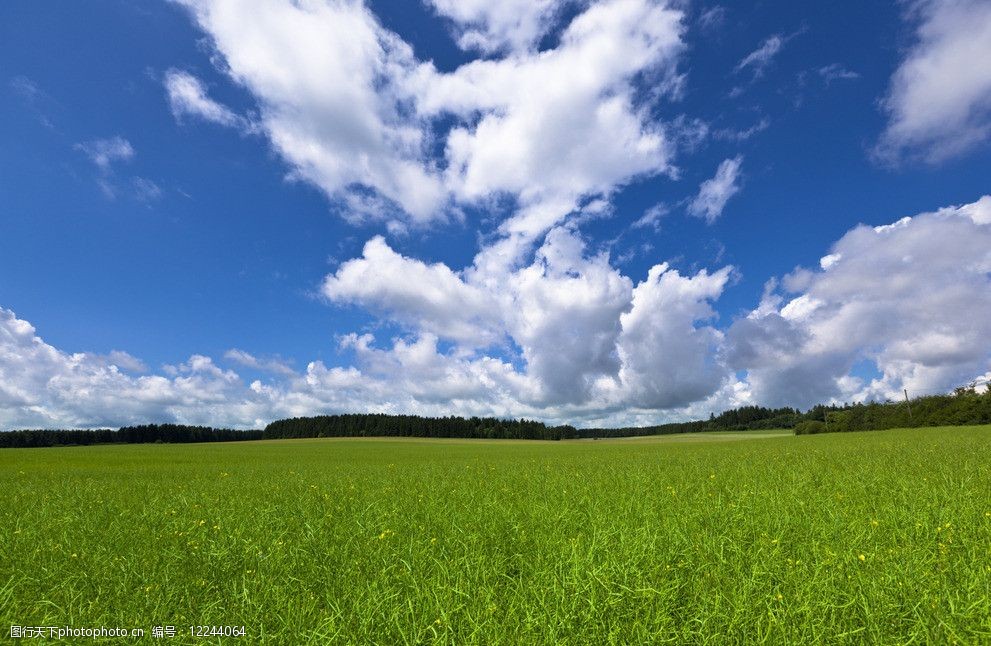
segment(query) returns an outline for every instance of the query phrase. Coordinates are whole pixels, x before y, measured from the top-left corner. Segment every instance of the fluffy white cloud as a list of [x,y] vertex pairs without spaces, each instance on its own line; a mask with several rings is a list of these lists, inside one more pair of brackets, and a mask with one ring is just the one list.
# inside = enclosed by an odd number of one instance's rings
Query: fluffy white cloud
[[[904,387],[915,395],[947,390],[965,383],[988,370],[991,357],[991,199],[988,195],[975,203],[905,218],[891,225],[875,227],[860,226],[845,234],[821,261],[821,271],[799,270],[784,283],[798,294],[767,293],[760,307],[730,328],[725,349],[726,361],[734,369],[748,371],[747,382],[756,401],[775,404],[806,405],[832,398],[844,400],[897,396]],[[863,361],[873,362],[881,376],[865,381],[850,372]]]
[[322,292],[328,299],[340,303],[354,303],[381,314],[385,314],[417,330],[427,330],[467,345],[475,344],[488,345],[498,341],[501,315],[498,302],[476,287],[466,284],[460,276],[443,264],[430,265],[398,254],[379,236],[366,242],[362,257],[343,263],[336,273],[325,279]]
[[[179,366],[164,366],[161,374],[134,376],[120,369],[121,363],[128,363],[127,371],[145,368],[137,359],[118,351],[105,356],[88,353],[66,353],[44,342],[29,323],[0,307],[0,430],[25,428],[110,427],[134,423],[165,422],[257,428],[276,418],[334,412],[390,412],[435,415],[547,415],[552,412],[528,407],[515,397],[527,389],[527,377],[517,374],[511,365],[488,357],[470,359],[438,351],[436,337],[425,334],[412,341],[397,339],[389,349],[375,349],[370,336],[348,336],[341,345],[355,353],[356,366],[327,368],[322,362],[311,362],[302,375],[281,368],[276,383],[246,382],[233,371],[221,369],[210,358],[196,354]],[[265,368],[267,363],[241,351],[231,351],[226,358],[253,368]]]
[[[610,265],[607,254],[589,255],[580,236],[573,230],[557,226],[549,233],[530,264],[504,273],[497,281],[474,266],[457,273],[442,265],[428,265],[395,254],[378,238],[369,243],[362,257],[344,264],[325,284],[324,294],[336,302],[356,303],[406,327],[414,336],[413,343],[397,339],[391,349],[374,349],[369,335],[347,339],[365,373],[405,383],[408,369],[421,376],[438,375],[428,386],[408,384],[394,387],[392,393],[401,400],[412,391],[421,403],[433,392],[458,392],[457,403],[463,410],[467,403],[544,419],[593,423],[649,423],[661,408],[676,416],[687,414],[687,406],[725,395],[732,381],[716,355],[723,334],[706,323],[714,317],[711,303],[718,298],[730,277],[730,268],[685,277],[665,264],[656,265],[639,285]],[[491,349],[519,354],[520,368],[492,356]],[[455,343],[445,355],[437,351],[439,339]],[[505,339],[493,349],[476,340]],[[485,392],[469,401],[466,390]]]
[[[518,374],[510,364],[488,357],[472,358],[456,353],[444,353],[439,350],[437,337],[429,333],[425,333],[412,340],[396,339],[388,350],[373,347],[374,339],[371,335],[350,335],[342,340],[342,347],[355,351],[357,362],[364,374],[365,383],[378,384],[380,401],[379,406],[397,405],[415,409],[423,407],[443,413],[445,407],[474,414],[484,411],[506,415],[510,410],[524,408],[519,401],[519,394],[529,387],[526,377]],[[397,398],[390,397],[389,389],[399,394]]]
[[[664,419],[693,418],[741,404],[808,406],[821,401],[895,397],[906,387],[912,395],[948,390],[990,373],[991,360],[991,195],[973,203],[909,217],[881,227],[858,226],[838,240],[816,270],[800,269],[778,281],[771,281],[758,308],[725,328],[717,327],[713,307],[733,276],[730,268],[685,275],[662,262],[637,283],[612,267],[606,254],[589,254],[578,232],[565,227],[554,227],[529,263],[488,283],[474,267],[458,272],[439,264],[429,265],[396,253],[378,237],[369,242],[362,257],[345,263],[326,282],[324,292],[331,301],[373,308],[406,331],[385,344],[368,335],[347,334],[339,343],[350,365],[330,368],[317,360],[297,374],[284,364],[232,349],[224,357],[235,364],[272,373],[273,382],[249,382],[200,355],[151,375],[140,361],[125,353],[66,353],[44,342],[29,323],[0,308],[0,427],[109,426],[150,420],[255,427],[279,417],[336,412],[368,412],[520,416],[583,424],[648,424]],[[876,379],[859,372],[866,361],[878,369]]]
[[905,157],[919,157],[934,163],[961,153],[986,141],[991,133],[991,65],[986,64],[991,58],[991,4],[981,0],[925,0],[911,4],[911,18],[918,20],[917,40],[891,79],[890,88],[883,102],[889,121],[875,151],[881,160],[896,161]]
[[200,423],[228,423],[245,426],[253,424],[259,415],[271,415],[271,408],[267,402],[257,401],[235,373],[220,370],[209,358],[195,355],[186,363],[173,369],[173,376],[147,375],[134,377],[121,370],[143,372],[144,364],[126,353],[114,352],[107,356],[84,353],[65,353],[44,342],[29,323],[18,318],[10,311],[0,308],[0,427],[24,426],[41,427],[111,426],[152,420]]
[[[519,212],[501,227],[514,259],[588,197],[608,193],[638,176],[671,172],[673,150],[663,124],[650,115],[651,102],[676,91],[681,78],[675,69],[682,49],[682,13],[657,0],[606,0],[587,7],[565,27],[555,48],[537,53],[532,44],[551,27],[562,2],[549,0],[521,3],[434,2],[437,11],[452,18],[478,48],[505,51],[501,58],[473,61],[447,74],[415,58],[408,44],[380,24],[364,3],[353,0],[309,0],[293,3],[277,0],[181,0],[212,41],[231,78],[251,91],[259,103],[259,128],[291,166],[293,176],[314,183],[350,211],[352,220],[365,217],[422,224],[447,217],[449,201],[489,204],[508,195],[518,204]],[[229,123],[237,116],[208,98],[197,80],[179,71],[166,75],[173,111]],[[650,80],[650,93],[633,79],[645,76]]]
[[[404,326],[413,334],[455,342],[460,356],[480,358],[492,345],[511,353],[517,351],[525,367],[514,383],[513,397],[522,405],[542,409],[569,406],[575,411],[632,405],[659,408],[682,406],[711,394],[719,385],[723,376],[713,359],[713,344],[720,335],[712,328],[695,328],[696,323],[713,317],[708,302],[719,296],[729,275],[729,269],[684,278],[666,265],[654,266],[645,281],[635,287],[632,280],[611,266],[607,254],[589,255],[578,232],[558,226],[549,233],[530,264],[495,275],[476,265],[458,273],[441,264],[429,265],[394,253],[380,237],[368,242],[362,257],[348,262],[325,280],[323,294],[335,302],[357,304]],[[486,249],[475,260],[485,262]]]
[[625,405],[643,409],[668,409],[682,407],[712,396],[727,379],[726,369],[715,358],[723,333],[708,325],[698,325],[716,317],[710,304],[721,295],[730,277],[731,268],[724,268],[712,274],[704,270],[691,277],[684,276],[664,263],[651,268],[645,281],[641,282],[633,292],[632,307],[620,317],[622,331],[617,346],[621,367],[618,384],[620,400]]
[[418,79],[421,113],[450,114],[474,123],[453,128],[446,141],[447,181],[458,199],[474,201],[505,193],[518,197],[522,212],[503,225],[503,231],[531,237],[546,231],[576,207],[581,196],[607,193],[638,175],[671,172],[672,148],[662,127],[635,106],[633,77],[649,71],[666,78],[674,75],[677,57],[683,49],[681,13],[647,0],[614,0],[593,5],[571,22],[561,36],[558,48],[536,55],[472,62],[447,75],[425,67]]
[[[967,217],[977,224],[982,225],[991,225],[991,196],[985,195],[976,202],[957,207],[956,212]],[[953,206],[949,208],[939,211],[944,214],[952,214],[954,210]]]
[[[414,59],[411,48],[382,26],[361,2],[335,0],[288,3],[269,0],[245,10],[237,0],[183,1],[209,35],[232,76],[260,100],[260,126],[299,175],[344,201],[351,215],[395,221],[402,216],[389,203],[398,203],[417,224],[439,217],[445,200],[487,206],[508,196],[518,209],[499,226],[497,240],[485,245],[471,267],[461,273],[397,255],[379,238],[369,242],[362,257],[348,262],[324,283],[323,293],[334,301],[356,303],[410,326],[465,345],[484,346],[514,338],[535,371],[549,375],[544,389],[547,400],[579,397],[570,385],[549,385],[555,357],[535,349],[549,323],[522,319],[510,323],[495,309],[509,297],[493,298],[512,275],[521,288],[511,295],[521,303],[550,296],[553,280],[564,295],[575,285],[554,267],[562,258],[549,259],[567,243],[569,234],[548,238],[533,265],[522,266],[547,234],[584,203],[592,204],[638,176],[673,172],[673,148],[664,125],[651,116],[652,102],[678,86],[677,62],[682,50],[682,13],[657,0],[607,0],[587,6],[562,30],[555,48],[536,53],[531,44],[548,29],[561,3],[529,3],[521,14],[506,6],[437,2],[435,8],[474,35],[484,32],[488,48],[511,51],[500,58],[473,61],[447,74]],[[629,291],[629,279],[614,280],[604,259],[588,264],[589,287],[609,299],[607,325],[588,312],[598,329],[605,326],[604,348],[618,328],[617,289]],[[617,367],[603,348],[572,376],[553,378],[579,380],[587,387],[604,366]],[[186,77],[173,77],[186,83],[184,106],[203,104],[206,94]],[[653,81],[652,97],[645,97],[637,79],[645,75]],[[560,302],[562,316],[582,305]],[[444,150],[441,160],[426,154],[430,146]],[[199,107],[200,113],[219,114],[216,110]],[[373,190],[355,192],[355,184]]]
[[457,28],[457,40],[460,47],[466,50],[479,50],[488,54],[505,50],[524,51],[533,49],[544,35],[552,28],[554,19],[559,11],[573,0],[503,0],[497,3],[486,0],[426,0],[439,14],[453,20]]
[[722,213],[728,200],[741,189],[738,183],[743,157],[738,156],[721,162],[714,177],[705,181],[700,185],[698,195],[688,204],[688,212],[694,216],[703,218],[710,224],[716,220]]
[[508,279],[512,300],[507,330],[520,347],[527,366],[527,373],[538,381],[541,391],[539,404],[586,403],[593,386],[600,377],[616,375],[620,367],[615,344],[621,331],[620,315],[630,307],[632,283],[629,279],[610,266],[607,255],[585,256],[583,242],[572,232],[559,228],[551,231],[532,264],[519,270]]
[[[988,370],[988,259],[991,199],[847,233],[820,261],[821,270],[799,270],[774,284],[750,316],[720,329],[712,306],[732,279],[732,268],[684,274],[661,262],[641,279],[620,273],[607,254],[589,250],[577,228],[586,218],[610,212],[610,198],[621,186],[646,176],[677,173],[673,159],[678,140],[698,141],[708,130],[698,119],[660,121],[658,98],[678,94],[684,26],[680,0],[609,0],[575,3],[577,16],[557,26],[565,0],[485,4],[431,0],[437,12],[453,20],[462,47],[491,55],[445,73],[415,57],[409,45],[384,28],[361,0],[180,0],[208,36],[222,70],[256,99],[251,122],[210,98],[199,79],[174,69],[164,76],[170,106],[177,118],[194,117],[264,135],[291,169],[291,176],[319,187],[354,221],[379,220],[398,230],[450,217],[466,204],[485,208],[501,220],[468,267],[457,268],[401,255],[379,236],[324,280],[320,293],[333,304],[364,307],[402,330],[395,339],[349,334],[339,342],[351,365],[340,367],[312,361],[302,372],[234,348],[225,361],[270,373],[271,381],[250,382],[200,355],[151,375],[134,357],[66,353],[44,343],[27,323],[0,309],[0,423],[24,425],[100,425],[152,420],[254,426],[277,417],[347,411],[373,411],[526,416],[581,423],[656,422],[659,416],[695,416],[744,402],[806,404],[826,399],[884,395],[899,387],[949,387]],[[742,156],[724,160],[688,206],[689,213],[713,222],[740,187]],[[134,153],[125,140],[80,145],[103,172]],[[758,76],[790,37],[773,36],[736,66]],[[874,361],[883,376],[868,384],[850,373],[863,360]],[[746,132],[712,132],[713,137],[742,140],[767,126],[763,121]],[[653,208],[635,226],[656,228],[662,210]]]
[[416,222],[422,223],[440,217],[439,209],[445,200],[439,176],[425,156],[426,141],[423,126],[410,113],[410,97],[403,87],[405,77],[417,65],[410,47],[395,35],[382,28],[372,13],[360,2],[345,0],[287,2],[280,0],[181,0],[191,11],[201,28],[208,33],[231,78],[248,89],[259,102],[260,127],[292,168],[293,176],[316,185],[332,197],[340,197],[356,186],[372,189],[401,207]]
[[614,374],[618,368],[615,358],[615,340],[619,332],[619,314],[629,306],[631,282],[610,267],[606,256],[585,257],[583,243],[574,232],[558,228],[551,232],[530,265],[495,276],[474,269],[458,274],[442,264],[430,265],[398,255],[379,237],[367,243],[362,257],[343,264],[337,272],[326,279],[322,293],[334,302],[358,304],[405,326],[415,333],[437,336],[455,342],[467,350],[480,350],[496,344],[515,344],[528,366],[527,375],[537,380],[516,396],[534,403],[576,402],[586,397],[592,383],[600,374]]

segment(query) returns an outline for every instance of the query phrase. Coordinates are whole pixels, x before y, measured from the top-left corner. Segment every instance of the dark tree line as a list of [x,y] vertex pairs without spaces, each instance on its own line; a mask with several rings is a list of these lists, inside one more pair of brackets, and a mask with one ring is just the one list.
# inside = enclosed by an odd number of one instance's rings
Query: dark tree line
[[613,438],[687,433],[718,430],[751,430],[777,428],[792,428],[802,417],[801,412],[791,408],[773,409],[755,406],[747,406],[711,416],[709,420],[702,420],[641,427],[576,429],[571,425],[549,426],[532,420],[508,420],[496,418],[468,418],[456,417],[428,418],[410,415],[352,414],[295,418],[276,421],[267,426],[264,433],[265,439],[332,437],[424,437],[486,439],[534,439],[543,440]]
[[846,432],[908,427],[920,427],[991,424],[991,388],[979,394],[974,387],[957,388],[953,394],[924,396],[905,402],[875,402],[851,404],[840,406],[816,406],[794,426],[796,434],[812,434],[828,432]]
[[757,406],[746,406],[726,411],[718,415],[709,417],[709,430],[751,430],[792,428],[802,414],[796,409],[786,407],[773,409]]
[[263,430],[243,431],[171,424],[152,424],[123,427],[118,430],[19,430],[0,433],[0,448],[37,447],[125,443],[193,443],[295,438],[342,437],[395,437],[558,440],[631,437],[715,431],[742,431],[790,427],[798,434],[859,431],[906,427],[991,424],[991,389],[981,394],[972,386],[958,389],[952,394],[925,396],[906,402],[877,402],[837,405],[818,405],[803,413],[797,409],[748,406],[725,411],[708,419],[643,427],[577,429],[571,425],[550,426],[538,421],[455,416],[432,418],[409,415],[349,414],[283,419],[270,424]]
[[538,421],[475,417],[467,418],[453,416],[434,418],[409,415],[365,414],[343,414],[285,419],[271,423],[264,430],[264,439],[335,437],[418,437],[480,439],[522,439],[551,440],[572,439],[579,435],[573,426],[548,426]]
[[722,412],[718,415],[710,415],[710,419],[643,427],[607,428],[584,429],[579,431],[580,437],[595,438],[611,438],[690,433],[709,431],[739,431],[769,429],[792,428],[802,416],[800,412],[791,408],[772,409],[758,406],[746,406]]
[[262,430],[242,431],[207,427],[170,424],[149,424],[146,425],[123,427],[118,430],[105,429],[93,430],[56,429],[38,430],[17,430],[0,433],[0,448],[20,448],[129,443],[185,443],[237,441],[262,439]]
[[674,423],[641,427],[599,428],[578,429],[578,437],[586,439],[602,439],[677,434],[699,432],[707,430],[707,422],[701,421],[690,421],[692,422]]

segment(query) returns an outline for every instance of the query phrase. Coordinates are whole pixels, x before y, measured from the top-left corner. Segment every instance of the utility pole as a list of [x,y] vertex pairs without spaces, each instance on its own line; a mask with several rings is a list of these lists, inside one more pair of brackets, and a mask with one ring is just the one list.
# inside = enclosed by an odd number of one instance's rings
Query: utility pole
[[910,403],[907,391],[907,389],[903,389],[904,394],[909,416],[910,424],[912,423],[912,416]]

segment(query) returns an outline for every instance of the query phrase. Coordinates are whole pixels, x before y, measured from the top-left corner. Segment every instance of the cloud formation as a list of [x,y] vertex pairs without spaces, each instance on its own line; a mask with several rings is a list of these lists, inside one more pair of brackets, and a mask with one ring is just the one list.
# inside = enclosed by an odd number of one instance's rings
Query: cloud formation
[[[291,176],[314,184],[345,209],[350,220],[370,219],[420,226],[450,218],[456,205],[491,205],[509,197],[517,210],[502,226],[508,256],[514,258],[581,205],[582,200],[608,194],[637,177],[675,172],[665,124],[651,114],[651,103],[676,92],[681,80],[676,66],[683,49],[681,12],[655,0],[607,0],[587,6],[560,31],[555,48],[537,52],[534,44],[554,26],[563,2],[551,1],[499,4],[433,2],[434,9],[458,25],[463,45],[502,55],[468,63],[451,72],[439,72],[432,63],[417,60],[408,44],[381,25],[364,3],[342,0],[291,3],[269,0],[247,4],[242,0],[181,0],[210,38],[229,78],[251,91],[260,112],[257,126],[291,167]],[[186,72],[171,71],[165,78],[172,108],[177,115],[193,115],[231,126],[237,116],[207,97],[200,83]],[[651,79],[650,93],[634,80]]]
[[270,415],[270,405],[251,402],[250,393],[234,373],[220,370],[209,358],[195,355],[186,363],[170,370],[173,376],[151,375],[134,376],[129,372],[142,371],[143,363],[126,353],[114,352],[107,356],[85,353],[65,353],[44,342],[28,322],[18,318],[10,311],[0,308],[0,427],[98,427],[150,421],[182,421],[194,423],[226,422],[244,424],[254,410],[255,415]]
[[860,78],[860,74],[846,68],[842,65],[838,63],[834,63],[821,67],[817,70],[819,75],[827,85],[837,80],[855,80]]
[[[107,426],[152,421],[256,427],[279,417],[339,412],[390,412],[514,416],[584,424],[644,424],[699,416],[742,404],[805,406],[821,402],[895,397],[906,387],[912,395],[951,390],[991,371],[991,195],[972,203],[917,215],[884,226],[857,226],[835,243],[816,269],[799,268],[769,285],[760,303],[747,316],[719,325],[712,307],[733,279],[732,267],[686,275],[664,263],[653,266],[641,281],[622,274],[604,254],[589,254],[579,233],[564,227],[553,228],[530,264],[515,269],[491,284],[480,280],[472,267],[459,271],[402,256],[374,237],[361,257],[346,263],[324,283],[326,298],[372,308],[401,328],[401,334],[384,342],[367,333],[341,337],[338,349],[353,356],[352,365],[330,367],[316,360],[297,373],[284,364],[232,349],[224,358],[247,369],[269,371],[268,381],[250,381],[200,354],[151,374],[139,360],[125,353],[66,353],[44,342],[28,322],[0,308],[0,427]],[[866,361],[877,375],[861,370]]]
[[733,70],[738,73],[747,69],[751,69],[755,78],[762,76],[767,67],[781,50],[787,40],[780,34],[776,34],[769,37],[756,49],[743,58]]
[[692,215],[703,218],[710,224],[720,217],[729,199],[740,190],[739,181],[743,157],[739,155],[721,162],[714,177],[701,183],[698,193],[688,205],[688,212]]
[[[626,185],[656,175],[678,176],[676,154],[707,137],[740,142],[767,127],[766,118],[747,130],[714,130],[697,119],[665,117],[666,100],[678,97],[684,78],[678,67],[685,48],[683,3],[641,0],[430,3],[436,13],[448,17],[462,49],[485,55],[449,71],[421,59],[359,0],[179,0],[208,39],[217,68],[251,97],[250,119],[211,98],[202,80],[175,68],[164,74],[166,97],[176,120],[194,118],[264,137],[286,164],[291,178],[314,185],[352,222],[378,221],[395,231],[434,225],[478,208],[495,222],[467,267],[450,266],[403,255],[382,236],[370,236],[359,256],[346,260],[320,284],[327,303],[371,311],[392,333],[347,333],[337,340],[346,366],[314,361],[298,372],[279,360],[232,348],[217,362],[203,355],[150,372],[133,356],[65,352],[46,344],[26,321],[0,309],[0,424],[30,426],[107,425],[149,420],[256,426],[277,417],[346,411],[522,416],[584,424],[646,423],[700,415],[745,403],[805,405],[828,399],[883,397],[903,386],[916,390],[948,388],[988,372],[988,258],[991,199],[848,232],[820,259],[818,269],[800,269],[772,283],[754,311],[736,321],[719,321],[713,306],[737,276],[731,266],[685,272],[664,261],[628,276],[606,252],[590,248],[579,228],[587,219],[612,213],[611,198]],[[726,158],[689,203],[687,212],[712,223],[740,189],[743,156]],[[125,139],[79,145],[103,173],[135,153]],[[791,36],[774,35],[736,66],[758,78]],[[913,132],[902,123],[900,80],[926,76],[906,73],[892,82],[890,132]],[[946,49],[941,29],[926,31],[915,52]],[[924,3],[923,24],[967,1]],[[631,226],[656,231],[665,206],[657,205]],[[969,107],[981,103],[953,80],[950,91]],[[848,71],[832,65],[819,70],[824,79],[849,77]],[[151,182],[135,186],[151,199],[161,191]],[[237,371],[268,373],[250,383]]]
[[233,348],[224,353],[224,359],[244,367],[260,371],[286,376],[293,376],[297,374],[287,362],[277,358],[259,358],[243,350]]
[[99,139],[77,144],[76,148],[86,154],[102,173],[110,173],[113,162],[122,161],[129,161],[134,157],[135,153],[130,141],[118,135],[105,139]]
[[889,90],[882,104],[889,121],[874,151],[879,160],[890,163],[913,158],[935,163],[961,154],[987,141],[991,133],[991,67],[986,62],[991,59],[991,5],[981,0],[926,0],[911,4],[910,18],[918,22],[916,41],[892,77]]
[[[407,79],[417,66],[411,48],[396,35],[384,29],[364,3],[345,0],[303,2],[224,0],[182,0],[200,27],[208,34],[225,71],[233,81],[247,89],[258,103],[259,125],[277,152],[288,162],[293,177],[313,184],[336,200],[356,189],[373,190],[393,204],[396,211],[421,224],[443,217],[440,208],[446,200],[438,172],[426,158],[427,138],[422,122],[411,112]],[[204,110],[196,92],[190,92]],[[223,118],[215,109],[207,112]]]
[[[74,148],[84,153],[96,167],[98,171],[97,184],[106,199],[115,200],[121,188],[117,180],[114,165],[120,162],[129,162],[137,155],[130,141],[119,135],[108,138],[94,140],[76,144]],[[153,202],[162,196],[162,190],[153,180],[136,176],[131,178],[129,189],[135,199],[145,203]]]
[[389,247],[384,238],[377,236],[365,243],[362,257],[344,262],[334,275],[326,277],[321,293],[333,302],[359,305],[380,314],[387,314],[398,322],[418,330],[427,330],[464,344],[486,346],[499,340],[500,326],[495,322],[499,317],[499,305],[480,289],[465,283],[462,277],[442,263],[429,265],[421,261],[402,256]]
[[636,220],[631,224],[631,228],[637,229],[640,228],[652,228],[655,232],[660,230],[660,222],[663,217],[667,215],[670,211],[669,207],[664,203],[658,203],[647,209],[641,217]]
[[563,7],[574,2],[574,0],[504,0],[500,2],[491,2],[487,0],[426,0],[438,14],[450,19],[455,24],[455,34],[459,47],[465,50],[477,50],[489,54],[504,51],[521,52],[532,51],[553,26],[554,19]]
[[[986,372],[991,361],[991,267],[991,197],[986,196],[974,203],[901,219],[893,224],[875,227],[859,225],[836,242],[817,270],[799,269],[784,278],[779,288],[768,291],[758,308],[729,328],[724,352],[729,368],[747,371],[747,382],[754,400],[772,404],[804,405],[832,399],[844,401],[895,397],[906,387],[913,396],[947,390]],[[880,376],[868,378],[852,374],[856,365],[866,361],[875,367]]]
[[[357,304],[405,327],[411,333],[454,342],[464,356],[484,356],[483,350],[495,348],[517,353],[527,368],[518,376],[516,398],[529,406],[588,405],[590,398],[609,398],[609,406],[622,406],[626,390],[637,380],[629,369],[623,372],[625,355],[632,361],[677,350],[685,360],[706,349],[674,338],[675,334],[663,337],[663,314],[643,312],[647,308],[667,309],[670,326],[691,339],[695,320],[706,320],[713,315],[706,302],[717,297],[729,274],[726,268],[713,279],[703,272],[694,277],[683,277],[666,265],[658,265],[643,283],[634,287],[633,281],[611,266],[607,254],[589,256],[579,233],[559,226],[551,231],[530,264],[494,276],[475,266],[457,273],[440,264],[430,265],[394,253],[380,237],[368,242],[362,257],[348,262],[326,280],[322,293],[334,302]],[[675,404],[687,405],[691,400],[678,391],[663,393]],[[645,319],[660,326],[653,334],[643,330]],[[706,287],[695,291],[691,286],[705,283]],[[658,391],[659,378],[654,379],[653,390]],[[593,406],[606,406],[605,399]],[[475,261],[484,261],[484,251]]]
[[201,81],[189,73],[184,71],[172,69],[166,72],[164,80],[171,111],[174,117],[179,120],[186,116],[194,116],[210,122],[225,126],[244,128],[250,125],[246,119],[235,113],[229,108],[215,101],[208,96],[206,90]]

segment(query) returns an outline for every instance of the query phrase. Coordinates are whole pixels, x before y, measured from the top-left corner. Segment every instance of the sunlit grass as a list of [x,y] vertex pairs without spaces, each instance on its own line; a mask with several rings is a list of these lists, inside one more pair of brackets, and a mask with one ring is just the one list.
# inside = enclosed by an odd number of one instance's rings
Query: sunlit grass
[[245,643],[649,643],[678,642],[981,643],[991,639],[991,427],[971,427],[797,437],[764,433],[608,441],[549,442],[390,440],[306,440],[204,445],[136,445],[0,451],[0,626],[6,639],[8,625],[133,626],[245,625]]

